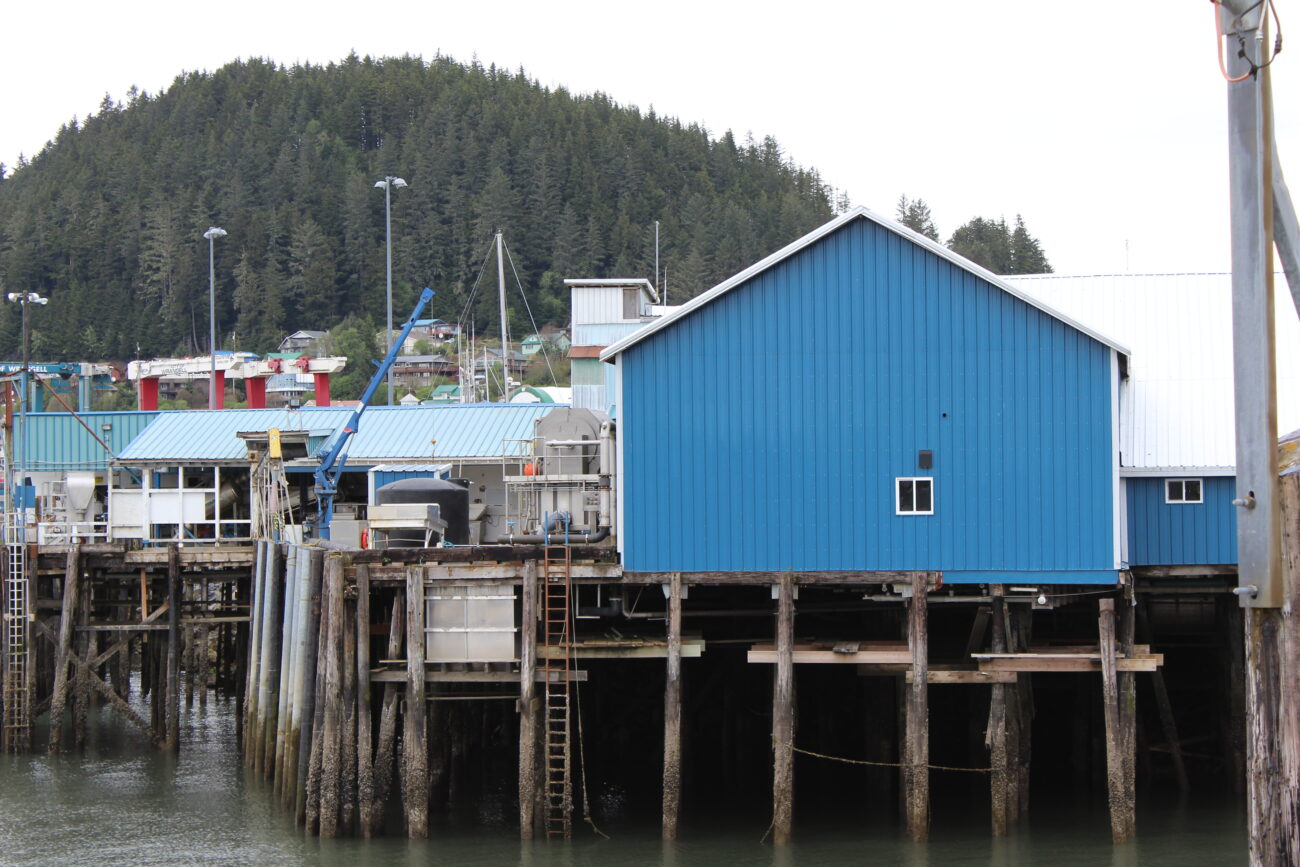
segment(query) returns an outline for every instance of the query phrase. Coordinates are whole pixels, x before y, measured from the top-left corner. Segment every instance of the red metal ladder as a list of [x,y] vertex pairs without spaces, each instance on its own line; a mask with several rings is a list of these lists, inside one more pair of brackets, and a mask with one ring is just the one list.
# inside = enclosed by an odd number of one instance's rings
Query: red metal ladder
[[542,580],[543,645],[545,649],[541,668],[544,686],[544,750],[545,772],[544,818],[547,838],[570,838],[572,830],[572,794],[570,732],[570,678],[573,638],[571,631],[571,549],[565,545],[546,545],[544,549]]

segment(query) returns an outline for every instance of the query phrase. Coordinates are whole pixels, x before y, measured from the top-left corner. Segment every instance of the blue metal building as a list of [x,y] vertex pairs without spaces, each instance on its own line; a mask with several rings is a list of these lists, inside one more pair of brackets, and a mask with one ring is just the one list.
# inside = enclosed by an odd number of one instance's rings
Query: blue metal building
[[1114,583],[1121,565],[1122,509],[1118,468],[1118,397],[1125,347],[1074,322],[950,251],[863,208],[841,216],[604,351],[601,358],[617,364],[620,393],[620,544],[628,571],[855,571],[940,570],[948,582]]

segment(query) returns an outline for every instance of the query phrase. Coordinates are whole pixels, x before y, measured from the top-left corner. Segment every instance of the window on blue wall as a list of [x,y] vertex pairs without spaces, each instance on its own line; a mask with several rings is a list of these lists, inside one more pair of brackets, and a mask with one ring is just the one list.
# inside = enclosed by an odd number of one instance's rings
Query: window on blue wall
[[1173,504],[1194,504],[1203,502],[1203,488],[1201,479],[1167,479],[1166,484],[1166,503]]
[[934,514],[933,479],[926,477],[905,477],[896,479],[897,498],[896,503],[896,514],[905,515],[929,515]]

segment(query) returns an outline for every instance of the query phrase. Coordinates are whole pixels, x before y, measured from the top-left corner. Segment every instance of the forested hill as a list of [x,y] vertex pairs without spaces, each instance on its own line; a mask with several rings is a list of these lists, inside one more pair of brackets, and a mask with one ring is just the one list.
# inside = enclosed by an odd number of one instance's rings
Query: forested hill
[[[713,139],[703,127],[618,105],[605,96],[546,89],[525,75],[442,58],[349,58],[336,65],[286,67],[259,60],[232,63],[213,73],[182,75],[161,95],[131,91],[124,105],[107,98],[93,116],[68,124],[40,154],[10,170],[0,186],[0,275],[6,291],[37,291],[49,297],[48,307],[32,309],[32,356],[44,360],[122,358],[202,351],[207,343],[208,245],[201,234],[212,224],[229,231],[216,245],[218,338],[225,346],[265,352],[293,329],[327,329],[354,313],[381,325],[384,308],[384,192],[373,185],[388,174],[404,177],[410,187],[393,191],[394,319],[404,319],[423,285],[439,292],[427,314],[457,321],[479,272],[494,228],[501,227],[538,322],[566,323],[568,314],[562,278],[577,276],[653,276],[654,220],[661,220],[661,253],[674,303],[683,301],[831,217],[831,191],[816,174],[787,161],[775,141],[739,142],[729,133]],[[0,304],[0,355],[15,357],[19,344],[18,304]],[[496,319],[493,273],[473,310],[480,331]],[[511,291],[515,335],[527,323],[518,293]]]

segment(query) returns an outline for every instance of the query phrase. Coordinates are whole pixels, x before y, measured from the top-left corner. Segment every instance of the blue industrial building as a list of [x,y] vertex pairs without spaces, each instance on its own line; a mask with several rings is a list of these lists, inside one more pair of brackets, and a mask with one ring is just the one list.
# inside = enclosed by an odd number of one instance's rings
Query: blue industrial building
[[[620,543],[627,571],[942,571],[946,582],[1114,583],[1122,566],[1123,508],[1119,470],[1119,396],[1127,349],[1056,311],[943,247],[863,208],[841,216],[607,349],[600,357],[617,365],[620,394]],[[771,322],[786,324],[774,338]]]

